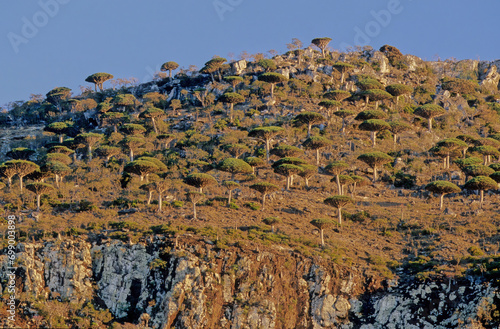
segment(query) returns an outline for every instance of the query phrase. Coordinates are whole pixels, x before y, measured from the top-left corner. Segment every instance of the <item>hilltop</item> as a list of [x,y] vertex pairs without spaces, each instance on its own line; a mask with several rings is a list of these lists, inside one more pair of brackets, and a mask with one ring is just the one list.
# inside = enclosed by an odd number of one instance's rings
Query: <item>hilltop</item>
[[[89,243],[119,241],[132,245],[149,245],[157,235],[166,236],[170,243],[194,239],[224,253],[239,247],[243,252],[290,252],[328,267],[342,268],[364,278],[357,294],[375,292],[399,282],[451,282],[473,277],[490,283],[498,275],[498,226],[500,222],[498,186],[500,179],[500,94],[498,90],[500,61],[452,60],[427,62],[387,45],[377,50],[366,48],[344,53],[327,50],[328,38],[318,38],[305,50],[296,40],[286,54],[274,54],[270,59],[261,54],[231,62],[218,57],[209,60],[201,70],[179,70],[175,62],[166,62],[154,81],[134,86],[107,73],[92,74],[85,81],[96,84],[75,97],[68,88],[60,87],[16,105],[8,112],[0,114],[0,124],[6,129],[23,126],[26,132],[3,141],[0,199],[5,215],[18,215],[19,242],[39,244],[73,240]],[[477,320],[487,327],[499,322],[494,307],[487,304],[488,314]],[[124,319],[137,323],[137,318],[129,314]]]

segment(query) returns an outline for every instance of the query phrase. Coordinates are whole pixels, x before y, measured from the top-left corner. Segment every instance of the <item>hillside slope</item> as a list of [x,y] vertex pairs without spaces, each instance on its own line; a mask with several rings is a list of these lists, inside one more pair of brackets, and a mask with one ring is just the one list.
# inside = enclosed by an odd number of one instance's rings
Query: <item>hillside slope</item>
[[[22,278],[19,287],[30,297],[19,305],[28,318],[42,313],[54,326],[63,325],[65,315],[62,306],[65,301],[69,303],[73,320],[79,319],[80,327],[91,327],[91,323],[98,325],[109,320],[110,312],[117,320],[138,322],[141,328],[147,324],[154,328],[330,328],[334,326],[338,328],[447,328],[468,327],[478,320],[487,320],[492,307],[498,300],[498,289],[486,284],[465,280],[454,280],[422,283],[390,281],[389,286],[383,287],[378,279],[354,268],[333,264],[329,261],[305,257],[289,249],[250,245],[217,249],[211,241],[184,236],[176,242],[157,235],[151,237],[152,242],[131,245],[113,241],[99,235],[93,243],[80,239],[37,244],[22,244],[18,256],[23,259]],[[108,309],[109,313],[89,312],[87,304],[90,300],[103,309]],[[28,308],[29,303],[37,299],[38,311]]]
[[[149,317],[151,327],[189,327],[224,328],[328,328],[335,325],[346,328],[473,327],[492,328],[499,325],[497,280],[500,265],[498,227],[500,223],[498,185],[500,178],[499,61],[452,60],[427,62],[386,45],[378,51],[366,48],[347,53],[321,52],[310,47],[267,58],[261,54],[228,63],[225,59],[213,58],[200,70],[181,70],[169,78],[162,72],[151,82],[135,85],[124,79],[111,80],[112,89],[84,88],[80,96],[63,86],[14,105],[9,112],[0,113],[0,124],[10,131],[2,136],[0,203],[5,217],[16,216],[18,270],[16,274],[24,320],[38,321],[40,327],[76,326],[95,316],[95,326],[133,327]],[[195,296],[197,301],[191,305],[187,296]]]

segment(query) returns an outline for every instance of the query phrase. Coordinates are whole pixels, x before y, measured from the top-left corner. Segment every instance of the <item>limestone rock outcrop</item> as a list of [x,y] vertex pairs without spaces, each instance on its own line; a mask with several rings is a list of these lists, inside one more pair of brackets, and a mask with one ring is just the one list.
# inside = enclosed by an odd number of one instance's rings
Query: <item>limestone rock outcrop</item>
[[[283,248],[272,248],[266,251],[230,247],[219,249],[203,240],[187,239],[175,247],[174,242],[158,235],[148,243],[134,244],[112,241],[101,242],[65,239],[54,242],[19,244],[17,256],[21,261],[17,269],[23,291],[39,298],[58,297],[62,300],[83,299],[99,299],[117,319],[131,319],[138,323],[145,313],[149,316],[149,326],[153,328],[315,328],[371,329],[394,328],[449,328],[464,324],[464,328],[473,328],[480,313],[500,297],[499,290],[493,283],[470,280],[439,282],[393,282],[384,289],[372,290],[367,282],[372,280],[357,269],[344,267],[322,260],[304,256]],[[7,264],[4,255],[1,263],[5,270]]]

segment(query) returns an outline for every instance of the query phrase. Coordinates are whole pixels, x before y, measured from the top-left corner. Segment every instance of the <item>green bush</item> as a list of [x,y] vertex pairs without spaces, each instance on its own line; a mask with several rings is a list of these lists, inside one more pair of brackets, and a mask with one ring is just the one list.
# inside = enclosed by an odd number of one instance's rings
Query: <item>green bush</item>
[[119,197],[111,202],[110,206],[112,207],[125,208],[129,208],[130,206],[130,200],[127,199],[122,197]]
[[78,236],[82,234],[83,234],[87,233],[83,230],[78,228],[73,228],[75,227],[71,228],[67,231],[67,235],[74,236]]
[[97,207],[87,200],[83,200],[79,202],[77,210],[78,212],[93,211],[97,210]]
[[387,262],[387,266],[392,269],[395,269],[401,266],[402,264],[399,262],[395,260],[390,260],[388,261]]
[[261,205],[257,203],[253,202],[248,202],[244,204],[244,206],[250,208],[252,210],[256,210],[256,211],[260,209],[261,207]]
[[4,209],[9,211],[18,210],[18,207],[11,203],[6,204],[4,205]]
[[234,210],[238,210],[239,208],[240,207],[233,202],[232,201],[229,205],[229,208]]
[[92,222],[91,222],[87,224],[87,230],[96,230],[96,231],[98,230],[102,230],[104,228],[103,224]]
[[433,273],[434,274],[436,273],[432,271],[422,271],[424,272],[420,272],[415,275],[416,279],[422,282],[424,282],[432,277]]
[[500,103],[493,102],[489,102],[488,104],[487,102],[488,107],[492,110],[498,112],[496,113],[500,115]]
[[413,188],[416,184],[416,176],[414,175],[407,174],[401,171],[399,171],[391,178],[395,187],[400,188],[409,189]]
[[184,206],[184,202],[179,200],[175,200],[177,201],[173,201],[171,204],[171,206],[175,207],[176,208],[182,208]]
[[354,222],[363,222],[371,218],[371,215],[366,211],[362,211],[346,216],[344,217]]
[[123,221],[121,222],[110,222],[109,225],[111,228],[116,229],[127,229],[131,230],[136,231],[139,229],[139,225],[138,224],[134,222]]
[[440,263],[436,262],[438,261],[433,260],[432,261],[430,257],[420,255],[415,261],[409,261],[406,265],[407,271],[408,269],[410,273],[418,273],[431,269]]
[[166,270],[168,267],[168,262],[160,259],[154,259],[150,264],[150,270]]
[[260,115],[260,111],[259,111],[255,109],[250,109],[246,111],[245,115],[250,117],[255,115],[257,115],[255,116]]
[[476,246],[472,246],[466,250],[471,254],[469,255],[476,256],[483,256],[485,254],[481,249],[480,247]]
[[112,239],[119,240],[124,242],[128,242],[129,241],[129,237],[128,233],[124,232],[115,232],[113,233],[112,233],[108,236]]
[[479,87],[478,82],[474,81],[462,79],[446,77],[442,79],[442,88],[445,90],[449,90],[453,95],[458,93],[463,94],[471,94],[475,92]]
[[175,234],[178,231],[176,230],[171,228],[171,226],[166,224],[162,224],[162,225],[151,226],[150,228],[154,234],[158,234],[171,235]]
[[413,105],[407,105],[401,110],[405,113],[411,115],[413,115],[414,112],[417,107]]
[[387,262],[386,259],[380,256],[376,255],[370,255],[369,258],[369,262],[374,265],[386,265]]

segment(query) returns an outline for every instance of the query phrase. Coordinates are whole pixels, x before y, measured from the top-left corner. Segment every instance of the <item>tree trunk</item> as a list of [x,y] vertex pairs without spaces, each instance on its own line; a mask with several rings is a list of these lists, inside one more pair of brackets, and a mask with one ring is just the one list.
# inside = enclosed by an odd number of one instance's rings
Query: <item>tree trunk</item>
[[273,82],[271,85],[271,97],[273,100],[274,96],[274,88],[275,84]]
[[21,194],[23,191],[23,176],[19,176],[20,188]]
[[10,190],[12,183],[12,177],[7,177],[8,181],[8,187]]
[[376,182],[378,177],[377,171],[377,167],[376,164],[373,168],[373,183],[375,183]]
[[323,229],[320,229],[321,245],[323,247],[325,246],[324,241],[324,234]]
[[267,162],[269,162],[270,146],[270,140],[268,139],[266,139],[266,156]]
[[130,149],[130,154],[129,152],[130,160],[130,161],[134,161],[134,153],[132,149]]
[[286,181],[286,189],[287,191],[290,190],[290,184],[291,176],[287,176]]
[[163,193],[159,192],[158,201],[158,212],[161,212],[162,210],[162,194]]
[[90,145],[88,148],[88,155],[89,161],[92,161],[92,148]]
[[446,194],[441,194],[440,197],[440,210],[442,210],[443,206],[444,195]]
[[372,145],[373,147],[376,146],[376,136],[377,132],[376,131],[372,131],[371,133]]
[[274,235],[275,230],[274,232],[274,225],[271,225],[272,232]]
[[483,208],[484,194],[484,190],[480,190],[480,206],[481,210]]
[[432,132],[432,118],[429,118],[428,121],[428,128],[429,132]]
[[62,144],[63,142],[63,134],[60,134],[59,137],[59,143]]
[[308,180],[310,180],[308,178],[304,178],[305,182],[306,189],[307,188],[309,188],[309,184]]
[[155,133],[158,134],[158,131],[156,125],[155,120],[156,119],[152,118],[151,117],[153,125]]
[[230,205],[232,197],[232,191],[230,188],[229,192],[228,203],[228,207]]
[[316,165],[319,166],[320,160],[320,156],[319,149],[320,148],[316,149]]
[[194,214],[193,219],[197,219],[196,204],[195,200],[194,202],[193,200],[193,212]]
[[340,208],[342,207],[338,208],[338,216],[339,224],[341,227],[342,223],[342,211],[341,213],[342,208]]
[[234,104],[232,103],[230,103],[229,118],[230,116],[230,123],[233,123],[233,114]]
[[336,181],[338,190],[338,194],[341,195],[342,195],[342,191],[339,177],[339,174],[337,174],[336,177]]
[[148,194],[147,206],[148,205],[152,204],[151,203],[151,202],[153,191],[149,191]]
[[41,195],[39,194],[37,194],[37,212],[41,211],[40,210],[40,201]]
[[307,138],[309,138],[311,133],[312,123],[308,123],[308,125]]
[[264,210],[265,206],[265,200],[266,194],[263,194],[262,199],[262,212]]

